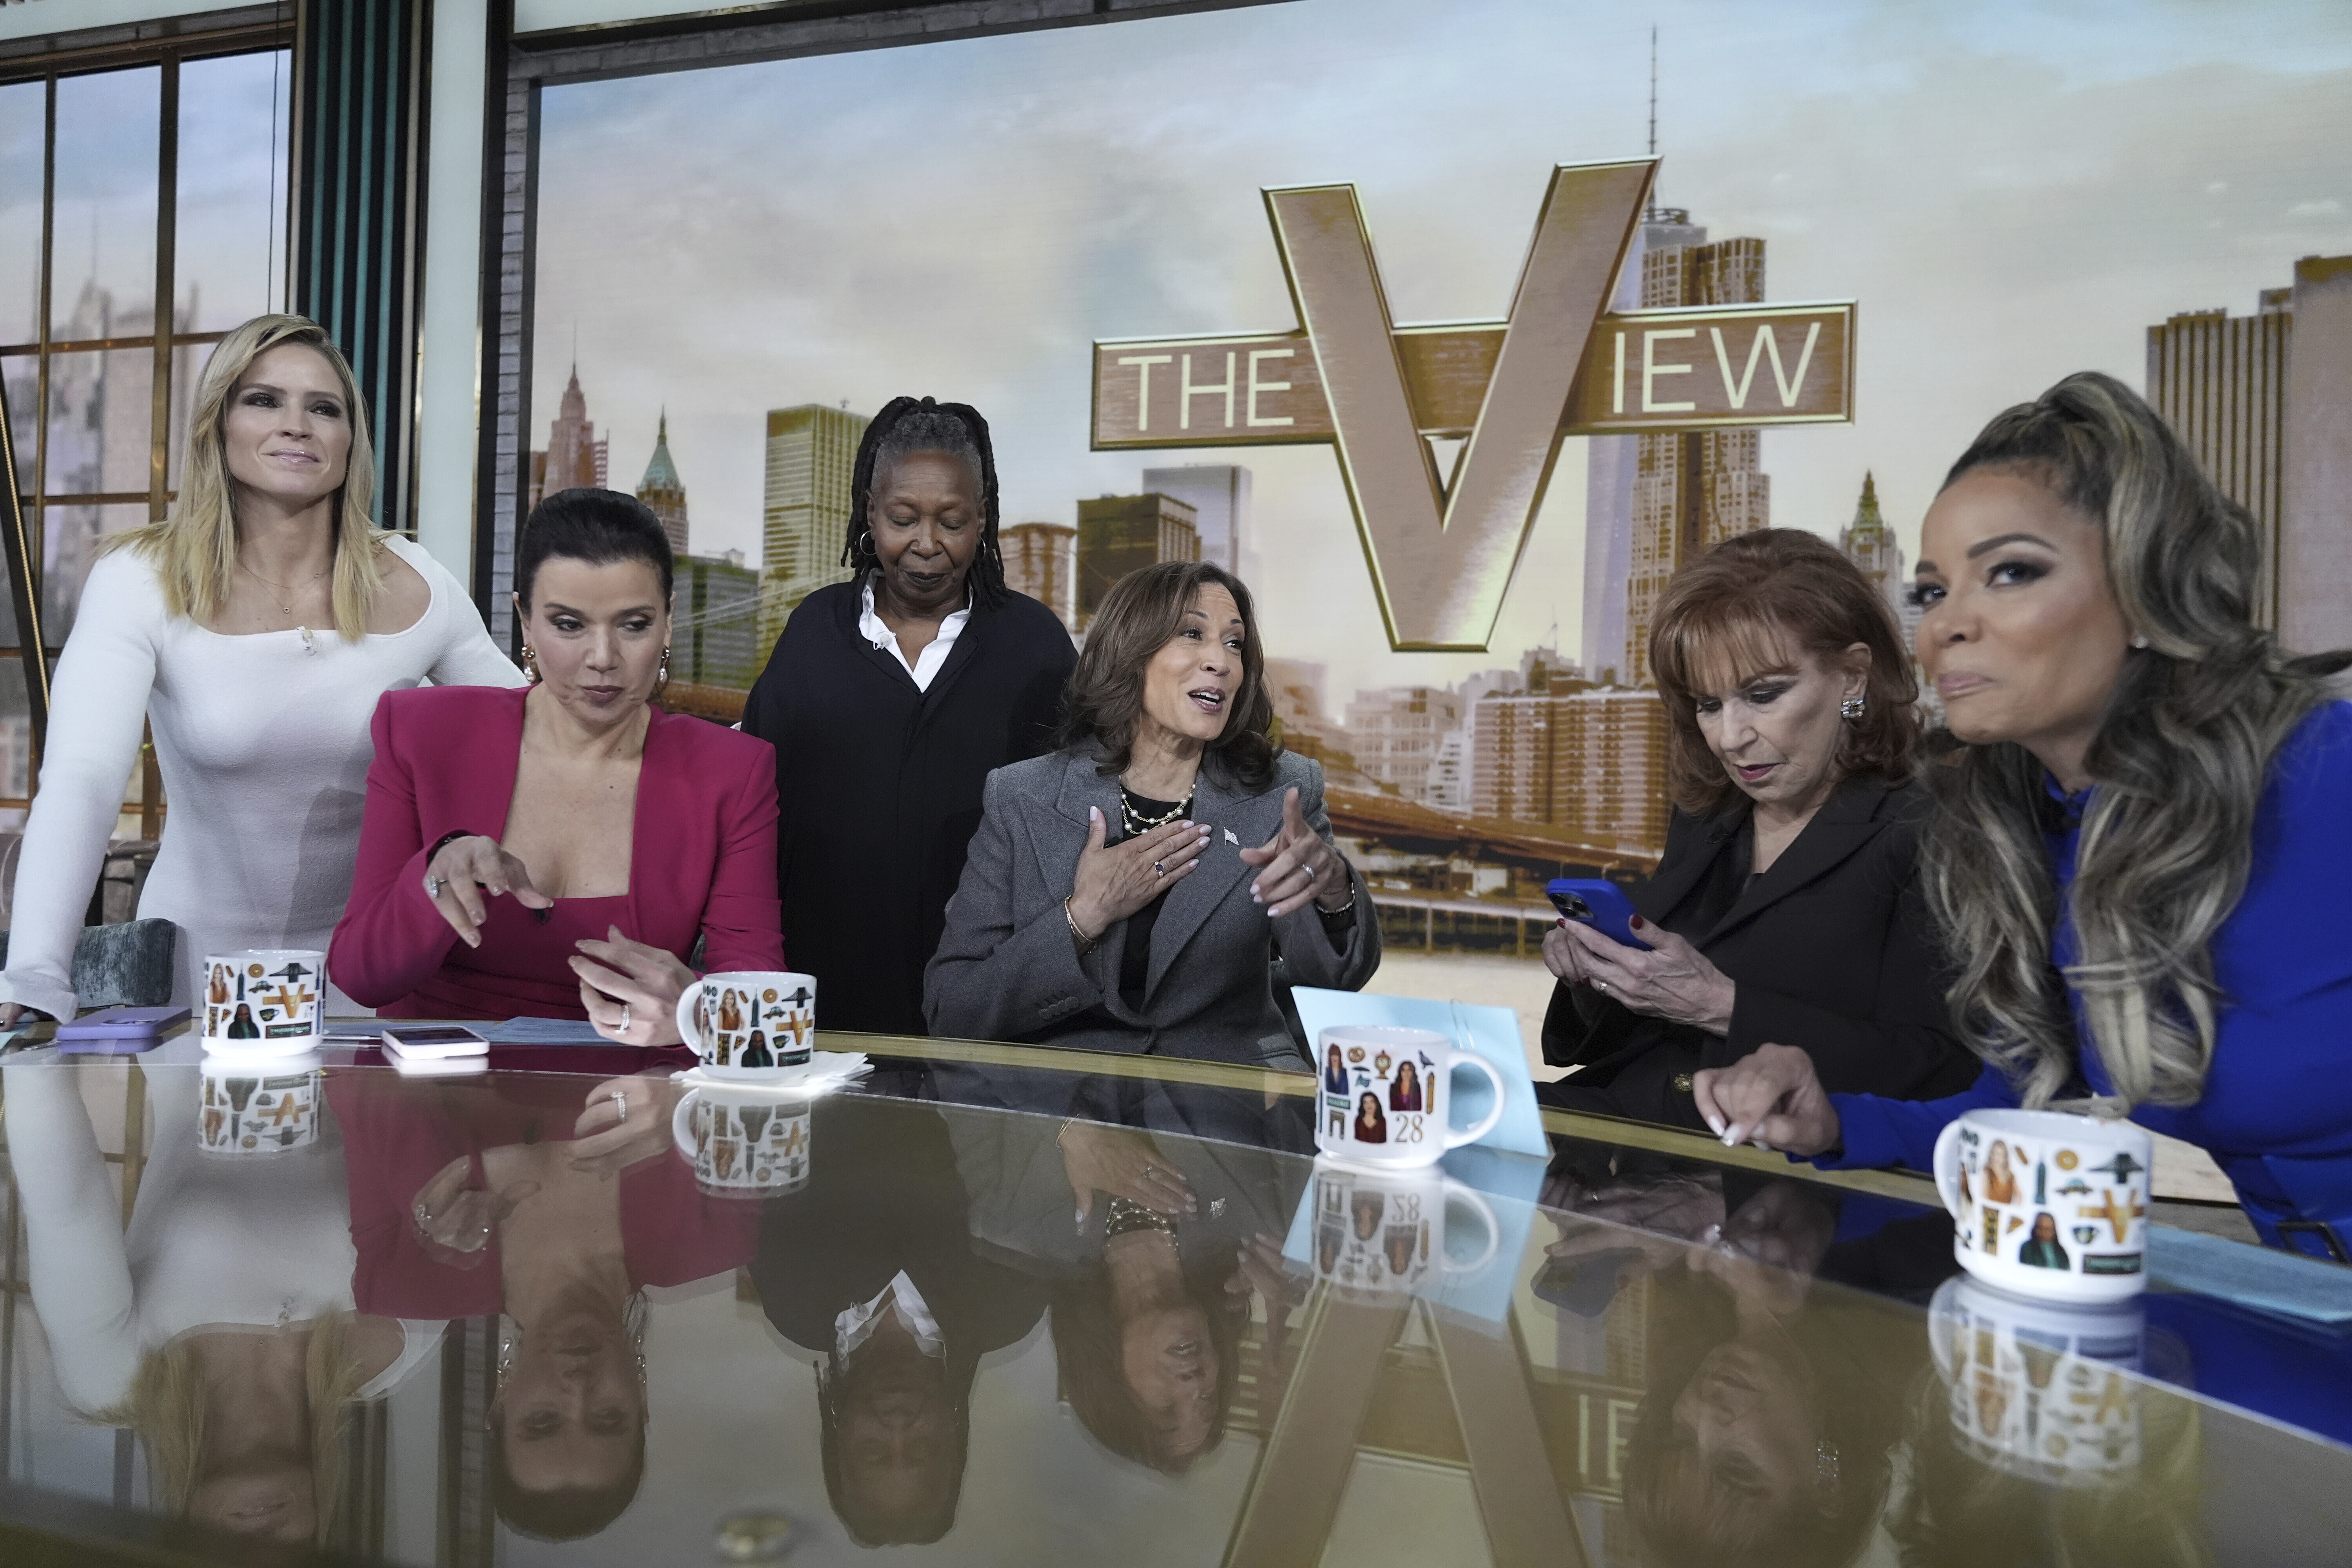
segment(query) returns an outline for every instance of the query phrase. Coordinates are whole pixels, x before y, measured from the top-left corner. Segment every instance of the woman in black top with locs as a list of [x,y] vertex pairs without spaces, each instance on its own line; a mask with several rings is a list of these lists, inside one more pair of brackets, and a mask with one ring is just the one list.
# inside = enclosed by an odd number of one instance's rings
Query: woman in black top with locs
[[742,728],[776,745],[780,805],[779,866],[786,962],[819,980],[819,1022],[827,1028],[924,1034],[923,976],[982,813],[982,788],[990,771],[1049,750],[1058,699],[1076,658],[1067,631],[1046,606],[1005,586],[1000,549],[997,478],[986,420],[968,405],[902,397],[886,405],[866,430],[853,473],[851,521],[844,558],[853,580],[818,589],[795,608],[747,703]]
[[1841,1090],[1923,1099],[1963,1089],[1976,1071],[1952,1027],[1917,865],[1919,830],[1928,802],[1910,776],[1918,740],[1917,689],[1890,605],[1844,555],[1809,532],[1775,529],[1731,538],[1678,573],[1659,600],[1650,658],[1669,718],[1669,783],[1675,806],[1657,872],[1633,894],[1646,952],[1567,921],[1546,939],[1546,961],[1559,980],[1542,1033],[1546,1060],[1580,1070],[1543,1090],[1547,1101],[1570,1108],[1699,1129],[1690,1075],[1742,1058],[1767,1041],[1796,1045],[1812,1056],[1822,1080]]

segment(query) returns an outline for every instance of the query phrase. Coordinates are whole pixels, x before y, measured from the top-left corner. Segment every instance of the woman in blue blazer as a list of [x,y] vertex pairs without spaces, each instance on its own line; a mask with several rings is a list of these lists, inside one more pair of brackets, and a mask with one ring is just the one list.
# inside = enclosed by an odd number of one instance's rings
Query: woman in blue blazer
[[2267,1241],[2344,1258],[2352,1230],[2352,927],[2342,915],[2352,852],[2352,705],[2328,700],[2326,678],[2352,664],[2352,655],[2290,658],[2252,621],[2261,542],[2249,514],[2222,497],[2165,423],[2118,381],[2084,372],[1997,417],[1957,463],[1923,525],[1917,652],[1945,706],[1952,751],[1925,772],[1941,804],[1927,843],[1930,894],[1958,970],[1953,1010],[1987,1068],[1970,1090],[1924,1104],[1823,1092],[1804,1054],[1778,1042],[1695,1085],[1699,1110],[1722,1136],[1848,1165],[1927,1164],[1936,1135],[1954,1116],[1979,1106],[2105,1101],[2148,1128],[2212,1152]]

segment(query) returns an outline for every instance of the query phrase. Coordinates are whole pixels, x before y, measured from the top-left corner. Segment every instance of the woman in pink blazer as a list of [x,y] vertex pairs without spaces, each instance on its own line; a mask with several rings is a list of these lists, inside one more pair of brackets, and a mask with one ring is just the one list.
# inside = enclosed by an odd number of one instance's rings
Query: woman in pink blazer
[[330,974],[351,996],[389,1016],[493,1019],[520,1016],[589,1018],[606,1037],[641,1047],[678,1043],[673,1015],[698,939],[710,970],[782,968],[776,875],[777,798],[772,746],[699,719],[661,712],[650,701],[667,677],[672,556],[657,519],[634,497],[577,489],[547,499],[529,519],[517,563],[515,604],[525,623],[526,689],[438,687],[389,692],[379,701],[354,889],[329,951]]

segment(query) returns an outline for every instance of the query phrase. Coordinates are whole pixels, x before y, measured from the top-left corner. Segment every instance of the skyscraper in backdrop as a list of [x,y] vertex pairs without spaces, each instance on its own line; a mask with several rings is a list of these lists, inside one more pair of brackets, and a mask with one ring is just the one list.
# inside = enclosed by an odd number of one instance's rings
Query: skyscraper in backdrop
[[[1651,618],[1659,597],[1679,566],[1726,538],[1769,526],[1769,479],[1761,471],[1759,432],[1751,428],[1640,435],[1635,440],[1624,639],[1618,668],[1622,685],[1654,685],[1647,655]],[[1739,237],[1703,244],[1705,230],[1681,226],[1693,238],[1644,250],[1642,259],[1642,308],[1761,303],[1765,286],[1765,244],[1760,238]]]
[[1114,583],[1129,573],[1161,562],[1200,560],[1200,540],[1192,506],[1163,493],[1148,492],[1131,496],[1105,496],[1077,503],[1077,609],[1082,631]]
[[658,418],[656,445],[635,493],[661,522],[674,555],[682,558],[688,553],[689,535],[686,492],[667,443],[666,409]]
[[[1634,490],[1641,437],[1594,437],[1586,442],[1588,469],[1581,665],[1595,681],[1632,683],[1633,672],[1621,668],[1627,642],[1627,610],[1633,546]],[[1706,229],[1691,224],[1684,208],[1652,207],[1636,231],[1609,309],[1622,311],[1643,305],[1643,260],[1651,251],[1705,243]]]
[[1078,622],[1076,605],[1077,531],[1074,527],[1038,521],[1002,527],[1000,542],[1008,586],[1045,605],[1068,630],[1076,631]]
[[608,484],[608,442],[596,437],[594,424],[588,419],[575,363],[559,401],[558,416],[551,422],[549,444],[544,451],[532,453],[532,479],[530,503],[533,509],[547,495],[577,487],[606,488]]
[[1921,611],[1910,600],[1904,553],[1893,530],[1885,524],[1872,472],[1866,472],[1854,516],[1839,533],[1839,549],[1850,558],[1885,598],[1900,628],[1904,648],[1916,653],[1915,634]]
[[757,658],[763,662],[793,608],[815,588],[848,579],[848,571],[839,563],[845,545],[856,455],[870,417],[831,405],[808,404],[771,410],[767,416],[761,591],[756,645]]
[[1244,563],[1252,484],[1251,470],[1237,465],[1201,464],[1147,468],[1141,474],[1142,489],[1181,500],[1193,509],[1201,560],[1211,562],[1247,580],[1251,567]]

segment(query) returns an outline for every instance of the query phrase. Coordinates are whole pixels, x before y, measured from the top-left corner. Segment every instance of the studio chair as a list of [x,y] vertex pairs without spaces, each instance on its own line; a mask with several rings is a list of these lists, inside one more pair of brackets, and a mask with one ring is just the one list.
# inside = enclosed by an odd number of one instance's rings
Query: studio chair
[[[158,1006],[171,1002],[177,934],[175,924],[165,919],[144,919],[119,924],[85,927],[75,946],[71,980],[80,1005],[84,1010],[119,1005]],[[0,931],[0,966],[5,963],[8,933]]]

